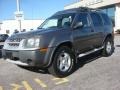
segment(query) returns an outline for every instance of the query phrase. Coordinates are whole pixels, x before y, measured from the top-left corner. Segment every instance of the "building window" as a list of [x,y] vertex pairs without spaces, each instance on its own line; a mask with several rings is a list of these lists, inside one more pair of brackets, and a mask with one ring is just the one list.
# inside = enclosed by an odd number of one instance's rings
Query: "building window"
[[114,27],[115,25],[115,6],[111,6],[113,7],[108,7],[102,8],[102,11],[108,15],[111,19]]

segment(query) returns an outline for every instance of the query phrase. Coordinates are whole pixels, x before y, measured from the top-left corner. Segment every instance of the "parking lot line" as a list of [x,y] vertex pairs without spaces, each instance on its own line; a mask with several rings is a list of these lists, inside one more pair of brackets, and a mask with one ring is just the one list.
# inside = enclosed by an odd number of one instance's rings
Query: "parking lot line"
[[59,81],[55,83],[55,85],[59,85],[64,83],[69,82],[69,80],[65,78],[54,78],[51,80],[55,81]]
[[3,88],[4,87],[0,86],[0,90],[3,90]]
[[33,90],[31,86],[29,85],[27,81],[22,81],[22,83],[26,89],[27,90]]
[[42,83],[44,82],[37,78],[35,79],[34,80],[34,81],[44,88],[45,88],[48,86],[44,83]]
[[53,78],[52,80],[54,81],[55,80],[59,80],[61,78]]
[[[13,89],[11,90],[18,90],[23,86],[16,84],[11,84],[12,87],[13,85]],[[1,90],[1,89],[0,88],[0,90]]]

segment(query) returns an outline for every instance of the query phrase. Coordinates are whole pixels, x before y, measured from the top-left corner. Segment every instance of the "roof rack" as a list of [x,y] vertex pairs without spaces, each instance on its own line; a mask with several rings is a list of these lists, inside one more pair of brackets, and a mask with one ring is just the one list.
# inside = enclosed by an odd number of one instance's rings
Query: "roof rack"
[[102,11],[99,9],[95,8],[83,7],[79,7],[78,9],[82,11]]

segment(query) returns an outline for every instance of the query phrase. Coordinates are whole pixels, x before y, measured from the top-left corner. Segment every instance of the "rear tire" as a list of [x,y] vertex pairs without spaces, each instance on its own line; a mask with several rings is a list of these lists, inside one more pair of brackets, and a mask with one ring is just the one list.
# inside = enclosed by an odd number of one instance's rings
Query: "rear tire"
[[114,51],[114,44],[112,38],[107,38],[104,43],[104,47],[102,51],[102,55],[106,57],[110,56],[110,54],[111,56]]
[[63,46],[56,50],[56,52],[54,53],[52,65],[48,68],[48,71],[53,75],[57,77],[61,77],[59,78],[65,77],[69,75],[74,71],[75,63],[75,57],[71,49],[65,46]]

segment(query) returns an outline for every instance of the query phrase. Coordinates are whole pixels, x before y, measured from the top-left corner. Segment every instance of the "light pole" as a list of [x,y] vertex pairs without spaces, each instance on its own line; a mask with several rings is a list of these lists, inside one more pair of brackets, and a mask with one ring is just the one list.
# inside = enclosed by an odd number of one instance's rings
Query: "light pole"
[[0,30],[1,32],[1,27],[3,23],[1,21],[0,23]]
[[20,2],[21,1],[17,0],[17,10],[19,13],[20,9]]
[[19,26],[19,31],[21,31],[21,21],[23,17],[23,13],[20,9],[20,0],[16,0],[17,7],[17,11],[15,13],[15,19],[18,20]]
[[[17,0],[17,12],[20,12],[20,2],[21,1]],[[21,20],[18,20],[19,24],[19,29],[21,32]]]

